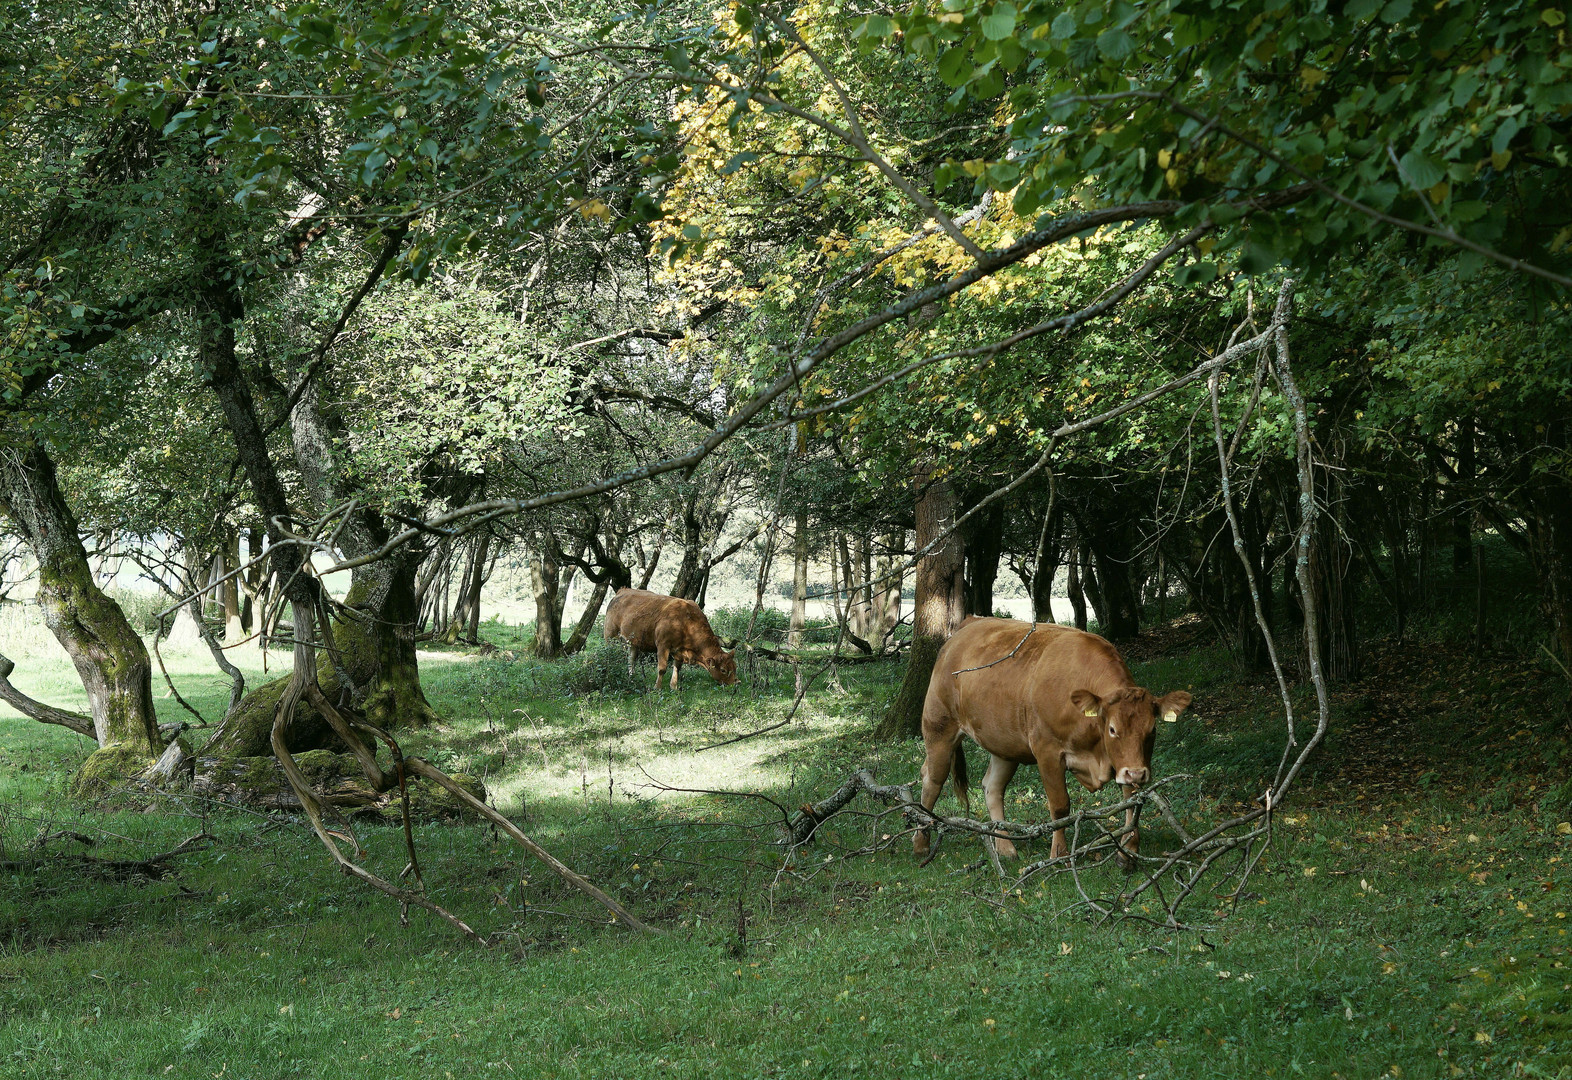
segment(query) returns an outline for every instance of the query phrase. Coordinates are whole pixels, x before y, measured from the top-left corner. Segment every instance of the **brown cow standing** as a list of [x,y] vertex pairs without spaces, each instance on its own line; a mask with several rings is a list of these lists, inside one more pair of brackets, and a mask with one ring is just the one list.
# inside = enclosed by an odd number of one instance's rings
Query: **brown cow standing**
[[682,663],[701,664],[720,685],[733,685],[737,680],[734,653],[723,651],[702,610],[693,602],[640,589],[622,588],[617,591],[606,612],[604,630],[606,640],[620,639],[628,643],[630,676],[639,654],[655,652],[658,664],[655,688],[659,688],[669,662],[672,666],[670,688],[676,691]]
[[[1091,792],[1114,780],[1128,796],[1150,779],[1156,716],[1172,722],[1192,702],[1191,694],[1177,690],[1158,698],[1136,685],[1115,648],[1101,637],[1060,625],[975,617],[967,619],[939,650],[923,710],[922,729],[926,749],[921,801],[931,811],[952,768],[958,797],[969,814],[966,768],[959,740],[966,734],[990,753],[992,761],[982,784],[991,820],[1005,820],[1003,792],[1020,764],[1037,764],[1053,820],[1065,817],[1070,809],[1065,773],[1070,772]],[[1127,812],[1126,852],[1139,851],[1134,809]],[[1068,854],[1062,828],[1053,834],[1051,857]],[[913,839],[917,854],[924,855],[930,846],[926,829]],[[1001,838],[995,841],[1000,856],[1015,856],[1014,844]],[[1134,860],[1121,851],[1120,861],[1129,866]]]

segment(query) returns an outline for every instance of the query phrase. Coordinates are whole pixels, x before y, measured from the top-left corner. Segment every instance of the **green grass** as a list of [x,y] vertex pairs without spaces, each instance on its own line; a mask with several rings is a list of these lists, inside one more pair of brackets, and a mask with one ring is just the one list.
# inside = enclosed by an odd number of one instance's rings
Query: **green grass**
[[[72,804],[60,793],[85,741],[20,719],[0,719],[0,858],[21,864],[0,873],[0,1077],[625,1077],[1018,1076],[1179,1077],[1572,1076],[1569,838],[1554,831],[1568,811],[1547,795],[1565,775],[1565,741],[1534,708],[1546,685],[1519,672],[1464,671],[1437,657],[1434,688],[1419,669],[1414,716],[1370,687],[1342,690],[1329,748],[1288,807],[1240,912],[1223,920],[1222,879],[1187,914],[1212,929],[1173,934],[1133,923],[1099,928],[1068,907],[1076,894],[1063,878],[1005,896],[973,846],[951,838],[934,864],[919,870],[891,817],[845,816],[789,867],[771,842],[779,812],[764,800],[663,791],[656,786],[762,793],[788,808],[820,796],[860,764],[896,781],[916,775],[918,745],[874,746],[866,735],[901,673],[893,664],[850,666],[816,684],[790,725],[714,751],[700,748],[786,719],[793,684],[789,670],[761,665],[728,690],[695,671],[677,695],[647,693],[647,663],[629,686],[622,654],[593,645],[589,657],[549,664],[442,653],[425,663],[428,696],[451,722],[405,740],[410,749],[486,778],[499,806],[552,851],[669,933],[655,940],[608,927],[599,911],[481,824],[417,826],[428,892],[501,944],[481,951],[418,910],[401,927],[397,905],[336,873],[301,823],[167,799],[152,812]],[[1193,773],[1178,802],[1193,822],[1213,820],[1265,786],[1282,746],[1271,688],[1244,678],[1217,649],[1138,664],[1137,677],[1156,690],[1192,687],[1195,714],[1159,732],[1158,770]],[[161,882],[103,880],[27,849],[42,824],[95,834],[97,856],[146,856],[207,827],[220,841]],[[61,660],[40,654],[18,669],[18,684],[59,704],[81,706],[80,687]],[[227,691],[200,654],[170,658],[183,694],[215,718]],[[1401,740],[1404,774],[1392,778],[1359,757],[1370,726],[1419,724]],[[361,828],[370,867],[391,877],[404,863],[398,830]],[[1024,769],[1010,791],[1012,817],[1042,819],[1041,785]],[[1116,871],[1094,868],[1089,887],[1118,889]],[[1149,831],[1149,851],[1171,838]]]

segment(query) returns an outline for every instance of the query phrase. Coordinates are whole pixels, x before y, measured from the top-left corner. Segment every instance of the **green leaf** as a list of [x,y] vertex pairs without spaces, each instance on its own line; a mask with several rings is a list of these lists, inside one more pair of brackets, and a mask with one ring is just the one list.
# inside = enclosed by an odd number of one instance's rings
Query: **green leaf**
[[984,37],[992,41],[1001,41],[1011,36],[1014,32],[1018,16],[1017,8],[1011,3],[1004,0],[996,4],[992,12],[981,20],[981,27]]
[[1278,263],[1277,255],[1269,248],[1256,243],[1247,244],[1238,261],[1239,272],[1251,276],[1266,272]]
[[1391,0],[1381,9],[1381,19],[1388,24],[1395,24],[1406,18],[1412,11],[1412,0]]
[[972,68],[967,51],[960,47],[953,47],[946,50],[939,59],[937,66],[937,72],[941,80],[950,87],[959,87],[971,78]]
[[1056,16],[1052,22],[1050,30],[1051,37],[1057,40],[1064,40],[1075,36],[1079,24],[1072,12],[1065,11]]
[[1440,166],[1427,156],[1412,150],[1402,156],[1399,163],[1404,173],[1404,177],[1409,185],[1421,189],[1431,188],[1445,178],[1444,172]]
[[1136,42],[1127,32],[1121,29],[1111,29],[1104,32],[1097,37],[1097,49],[1107,58],[1115,61],[1122,60],[1135,51]]
[[873,39],[883,39],[889,37],[893,32],[893,23],[889,17],[875,14],[867,17],[853,36],[863,36]]
[[1497,128],[1492,138],[1492,151],[1498,154],[1503,153],[1520,129],[1520,125],[1516,117],[1512,116],[1505,119]]

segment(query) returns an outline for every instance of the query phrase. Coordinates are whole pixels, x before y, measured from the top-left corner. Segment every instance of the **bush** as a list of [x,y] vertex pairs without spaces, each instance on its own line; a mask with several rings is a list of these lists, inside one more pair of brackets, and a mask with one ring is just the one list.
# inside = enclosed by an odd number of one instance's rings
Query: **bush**
[[620,642],[608,643],[599,639],[592,639],[583,650],[560,665],[562,689],[567,695],[576,696],[594,692],[616,694],[635,693],[644,688],[642,675],[629,675],[627,649]]
[[[112,587],[105,594],[120,607],[130,625],[140,634],[144,636],[154,633],[158,627],[158,613],[169,607],[172,602],[165,594]],[[164,620],[166,633],[175,620],[172,614]],[[219,620],[223,618],[220,613]]]
[[[741,639],[746,632],[753,615],[753,605],[717,609],[706,614],[717,636],[727,639]],[[790,618],[788,613],[772,607],[764,607],[760,611],[754,626],[753,636],[755,641],[781,641],[789,630]]]

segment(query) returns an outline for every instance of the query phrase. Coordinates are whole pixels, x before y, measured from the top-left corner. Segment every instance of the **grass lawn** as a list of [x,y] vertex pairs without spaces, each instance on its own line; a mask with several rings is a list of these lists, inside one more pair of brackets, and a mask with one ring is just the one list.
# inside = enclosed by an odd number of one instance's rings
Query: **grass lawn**
[[[0,1077],[624,1077],[1332,1077],[1572,1076],[1572,879],[1564,797],[1568,757],[1562,685],[1526,663],[1482,662],[1432,643],[1376,647],[1366,679],[1339,691],[1333,737],[1288,806],[1237,914],[1208,894],[1187,911],[1204,928],[1175,934],[1135,923],[1098,927],[1070,907],[1075,891],[1064,878],[1006,893],[973,846],[952,837],[935,863],[919,870],[897,821],[860,802],[789,866],[774,843],[780,813],[768,800],[662,789],[763,793],[787,808],[821,796],[862,764],[889,781],[916,775],[919,745],[874,745],[866,734],[901,675],[897,665],[852,666],[815,685],[793,722],[767,735],[707,752],[698,748],[785,719],[793,690],[789,670],[759,667],[733,692],[695,671],[678,694],[650,695],[611,649],[554,665],[444,651],[425,660],[427,694],[450,723],[406,740],[439,764],[483,776],[498,806],[559,857],[668,933],[651,939],[606,926],[604,914],[480,823],[417,826],[428,891],[499,944],[480,950],[419,910],[402,926],[397,904],[337,874],[303,824],[183,799],[86,807],[61,794],[86,740],[15,717],[0,721]],[[1216,819],[1265,786],[1282,748],[1271,688],[1179,634],[1135,649],[1137,678],[1153,689],[1192,688],[1197,704],[1179,725],[1159,731],[1158,773],[1193,772],[1178,805],[1194,822]],[[220,839],[162,881],[103,879],[29,846],[42,827],[95,836],[91,850],[58,839],[46,851],[143,858],[205,828]],[[82,708],[81,690],[65,661],[43,653],[18,666],[17,685],[54,703]],[[169,658],[184,695],[215,719],[228,691],[202,654]],[[404,864],[399,830],[359,826],[371,868],[391,878]],[[1009,793],[1017,821],[1044,818],[1040,785],[1023,769]],[[1097,867],[1090,883],[1114,890],[1118,871]],[[1172,838],[1149,830],[1148,852]],[[164,720],[182,711],[161,697]]]

